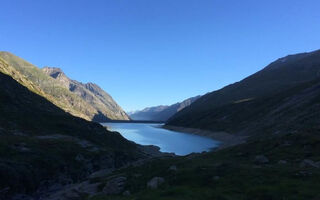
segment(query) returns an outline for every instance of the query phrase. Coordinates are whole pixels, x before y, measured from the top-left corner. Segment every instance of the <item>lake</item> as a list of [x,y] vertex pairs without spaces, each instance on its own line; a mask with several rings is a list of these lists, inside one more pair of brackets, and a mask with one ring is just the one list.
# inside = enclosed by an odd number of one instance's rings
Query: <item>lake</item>
[[119,132],[125,138],[134,142],[138,144],[145,145],[154,145],[160,147],[160,151],[163,152],[175,153],[177,155],[186,155],[195,152],[200,152],[207,151],[218,146],[219,142],[209,138],[201,136],[180,132],[173,131],[161,128],[162,124],[138,123],[101,123],[105,126],[110,130]]

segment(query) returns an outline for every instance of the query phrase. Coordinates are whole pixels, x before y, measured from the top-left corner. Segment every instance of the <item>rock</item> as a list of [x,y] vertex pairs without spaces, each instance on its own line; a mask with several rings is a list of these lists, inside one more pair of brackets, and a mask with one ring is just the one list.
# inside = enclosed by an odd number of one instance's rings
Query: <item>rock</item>
[[262,155],[257,155],[255,158],[255,163],[260,164],[265,164],[269,162],[269,160],[266,156]]
[[217,181],[221,178],[218,176],[214,176],[213,179],[215,181]]
[[130,191],[127,190],[123,192],[123,195],[126,196],[130,196],[131,195]]
[[79,186],[78,190],[82,192],[80,193],[85,193],[89,195],[93,195],[97,193],[98,193],[98,188],[100,184],[99,182],[97,183],[90,183],[90,181],[84,181],[86,182],[82,182]]
[[138,173],[134,173],[136,174],[133,174],[133,177],[137,178],[142,176],[142,175]]
[[287,161],[285,160],[280,160],[279,159],[278,164],[283,164],[281,165],[286,164],[287,164]]
[[174,165],[173,165],[169,167],[169,171],[177,171],[177,167]]
[[81,162],[86,161],[83,155],[82,154],[78,154],[75,158],[76,161]]
[[27,147],[25,143],[18,143],[20,144],[15,144],[11,147],[14,149],[20,152],[30,152],[31,151],[30,148]]
[[17,194],[15,195],[10,199],[15,200],[32,200],[34,199],[30,196],[23,194]]
[[125,184],[127,179],[126,177],[120,176],[121,177],[116,177],[108,181],[104,188],[103,189],[103,193],[106,194],[120,194],[124,189]]
[[162,184],[165,182],[164,178],[160,177],[156,177],[152,178],[147,184],[147,187],[151,189],[156,189]]
[[311,167],[320,168],[320,162],[315,162],[309,159],[305,159],[300,163],[300,167]]
[[93,173],[89,176],[90,179],[102,177],[104,177],[110,174],[111,172],[112,174],[113,169],[102,169],[104,170],[100,170]]

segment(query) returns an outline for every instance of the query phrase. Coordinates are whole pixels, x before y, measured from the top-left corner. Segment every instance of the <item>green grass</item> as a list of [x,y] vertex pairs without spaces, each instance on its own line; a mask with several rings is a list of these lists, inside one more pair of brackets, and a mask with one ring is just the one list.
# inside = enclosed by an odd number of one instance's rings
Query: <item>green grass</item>
[[[254,200],[261,199],[271,200],[296,199],[311,199],[319,197],[318,191],[320,190],[320,169],[309,167],[300,168],[300,162],[304,159],[310,159],[316,161],[320,161],[320,136],[313,132],[302,132],[304,133],[290,134],[282,136],[278,136],[261,141],[253,140],[245,144],[216,152],[212,152],[191,157],[165,158],[152,161],[139,167],[133,167],[121,170],[111,175],[120,174],[128,178],[125,190],[128,190],[133,194],[129,196],[118,195],[114,196],[98,195],[92,198],[92,200],[127,199],[147,200],[148,199],[188,200],[199,199],[207,200],[211,199],[234,200],[232,199],[246,200],[250,199]],[[155,190],[146,189],[146,183],[155,176],[165,177],[165,183]],[[256,155],[264,154],[269,158],[270,162],[266,164],[256,164],[254,159]],[[178,169],[176,173],[168,170],[171,165],[176,165]],[[278,164],[278,160],[286,160],[288,164]],[[94,181],[107,182],[107,179],[93,180]],[[218,181],[213,177],[219,177]],[[287,143],[292,144],[287,147]]]

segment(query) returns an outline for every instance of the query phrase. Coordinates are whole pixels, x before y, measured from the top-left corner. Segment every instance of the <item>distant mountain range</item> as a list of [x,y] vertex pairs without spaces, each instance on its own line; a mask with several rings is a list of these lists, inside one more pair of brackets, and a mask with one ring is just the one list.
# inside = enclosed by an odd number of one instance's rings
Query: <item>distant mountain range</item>
[[112,98],[112,97],[95,84],[91,83],[84,84],[80,82],[70,79],[63,73],[61,69],[48,67],[41,69],[22,59],[8,52],[0,52],[0,57],[7,63],[24,76],[35,85],[39,87],[46,95],[47,99],[59,107],[75,116],[94,121],[101,122],[109,120],[129,120],[128,116],[116,102]]
[[320,92],[319,88],[320,70],[320,50],[312,52],[286,56],[275,61],[260,71],[250,76],[239,82],[227,86],[219,90],[204,95],[191,105],[172,116],[166,124],[169,125],[217,131],[225,131],[233,133],[241,133],[245,134],[252,133],[258,134],[264,132],[280,132],[284,130],[290,130],[294,131],[301,128],[314,127],[319,121],[319,112],[316,111],[319,104]]
[[161,121],[165,122],[166,121],[172,116],[176,113],[182,110],[186,107],[190,106],[193,102],[197,100],[201,96],[197,96],[185,100],[182,102],[177,103],[172,105],[167,105],[165,106],[163,105],[151,107],[146,108],[142,110],[128,113],[131,119],[136,120],[144,120],[157,121]]

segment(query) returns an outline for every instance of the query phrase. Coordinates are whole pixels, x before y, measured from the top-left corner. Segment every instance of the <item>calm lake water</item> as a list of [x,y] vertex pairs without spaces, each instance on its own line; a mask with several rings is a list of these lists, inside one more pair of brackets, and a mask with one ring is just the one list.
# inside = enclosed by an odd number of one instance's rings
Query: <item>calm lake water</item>
[[161,128],[162,124],[128,123],[102,123],[102,125],[107,126],[109,130],[118,132],[124,137],[129,140],[133,141],[138,144],[145,145],[154,145],[160,147],[160,151],[165,152],[175,153],[177,155],[186,155],[194,152],[198,152],[209,151],[210,149],[218,146],[219,142],[206,137],[199,136],[180,132],[172,131]]

